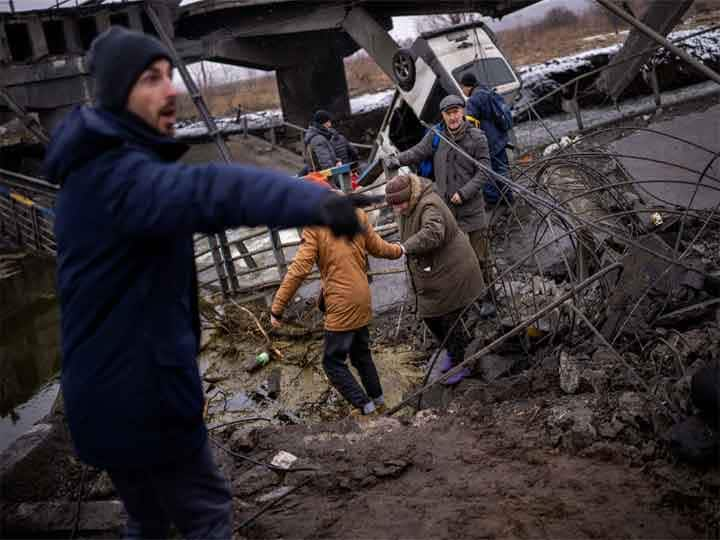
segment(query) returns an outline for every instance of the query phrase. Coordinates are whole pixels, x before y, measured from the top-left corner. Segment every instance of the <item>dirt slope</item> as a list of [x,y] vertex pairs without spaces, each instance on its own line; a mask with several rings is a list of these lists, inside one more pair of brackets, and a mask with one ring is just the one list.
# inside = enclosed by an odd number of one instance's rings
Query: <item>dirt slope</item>
[[[308,476],[311,482],[269,511],[243,532],[250,538],[508,538],[696,538],[703,534],[676,510],[663,505],[664,492],[641,467],[628,468],[622,455],[612,452],[591,457],[571,456],[549,447],[543,426],[542,401],[527,400],[519,404],[477,405],[440,416],[426,410],[406,425],[395,419],[384,418],[359,425],[350,420],[333,425],[263,432],[261,447],[287,450],[301,457],[303,464],[317,464],[322,470]],[[242,508],[238,508],[238,519],[244,519]],[[296,478],[288,478],[289,483],[300,481]]]

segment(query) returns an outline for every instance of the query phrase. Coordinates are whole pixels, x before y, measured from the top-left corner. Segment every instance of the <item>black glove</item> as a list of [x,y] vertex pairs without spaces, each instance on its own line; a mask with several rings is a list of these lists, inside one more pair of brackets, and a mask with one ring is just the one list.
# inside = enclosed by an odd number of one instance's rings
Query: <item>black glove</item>
[[347,197],[355,208],[362,208],[374,205],[375,204],[383,203],[385,199],[384,195],[369,195],[362,193],[351,193],[347,195]]
[[319,216],[321,224],[329,227],[335,236],[352,238],[356,235],[361,232],[361,226],[356,214],[354,205],[349,197],[342,195],[330,194],[321,205]]
[[383,163],[386,168],[391,170],[395,170],[400,169],[401,165],[397,156],[393,155],[384,158]]

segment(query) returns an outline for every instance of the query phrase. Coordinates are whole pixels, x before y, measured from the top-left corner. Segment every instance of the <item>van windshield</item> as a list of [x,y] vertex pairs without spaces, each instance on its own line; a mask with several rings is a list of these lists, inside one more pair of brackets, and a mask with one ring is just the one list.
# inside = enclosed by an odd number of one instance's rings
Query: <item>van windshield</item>
[[516,77],[504,60],[500,58],[486,58],[484,59],[478,59],[455,69],[452,73],[455,79],[459,81],[465,73],[470,73],[474,74],[479,83],[491,87],[496,87],[510,83],[516,82]]

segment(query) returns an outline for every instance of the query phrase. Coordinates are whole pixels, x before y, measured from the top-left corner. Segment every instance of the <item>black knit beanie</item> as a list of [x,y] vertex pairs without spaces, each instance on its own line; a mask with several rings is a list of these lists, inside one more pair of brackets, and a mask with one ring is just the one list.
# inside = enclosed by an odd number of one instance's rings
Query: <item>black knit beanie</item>
[[318,110],[314,113],[313,120],[316,124],[321,125],[329,121],[332,121],[332,115],[328,111],[322,110]]
[[467,72],[462,75],[460,82],[461,85],[471,87],[473,88],[479,85],[476,77],[472,72]]
[[89,65],[90,71],[95,80],[95,92],[97,104],[102,108],[117,111],[125,109],[130,90],[144,70],[155,61],[163,57],[172,63],[169,51],[158,39],[140,32],[132,31],[120,26],[113,26],[93,39],[89,53]]

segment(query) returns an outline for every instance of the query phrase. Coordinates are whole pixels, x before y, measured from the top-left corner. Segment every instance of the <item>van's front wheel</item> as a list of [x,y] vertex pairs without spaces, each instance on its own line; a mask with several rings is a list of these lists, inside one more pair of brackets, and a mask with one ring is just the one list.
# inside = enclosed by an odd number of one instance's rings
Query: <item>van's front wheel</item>
[[404,91],[410,91],[414,86],[416,75],[414,54],[408,49],[399,49],[393,56],[392,61],[393,73],[400,88]]

